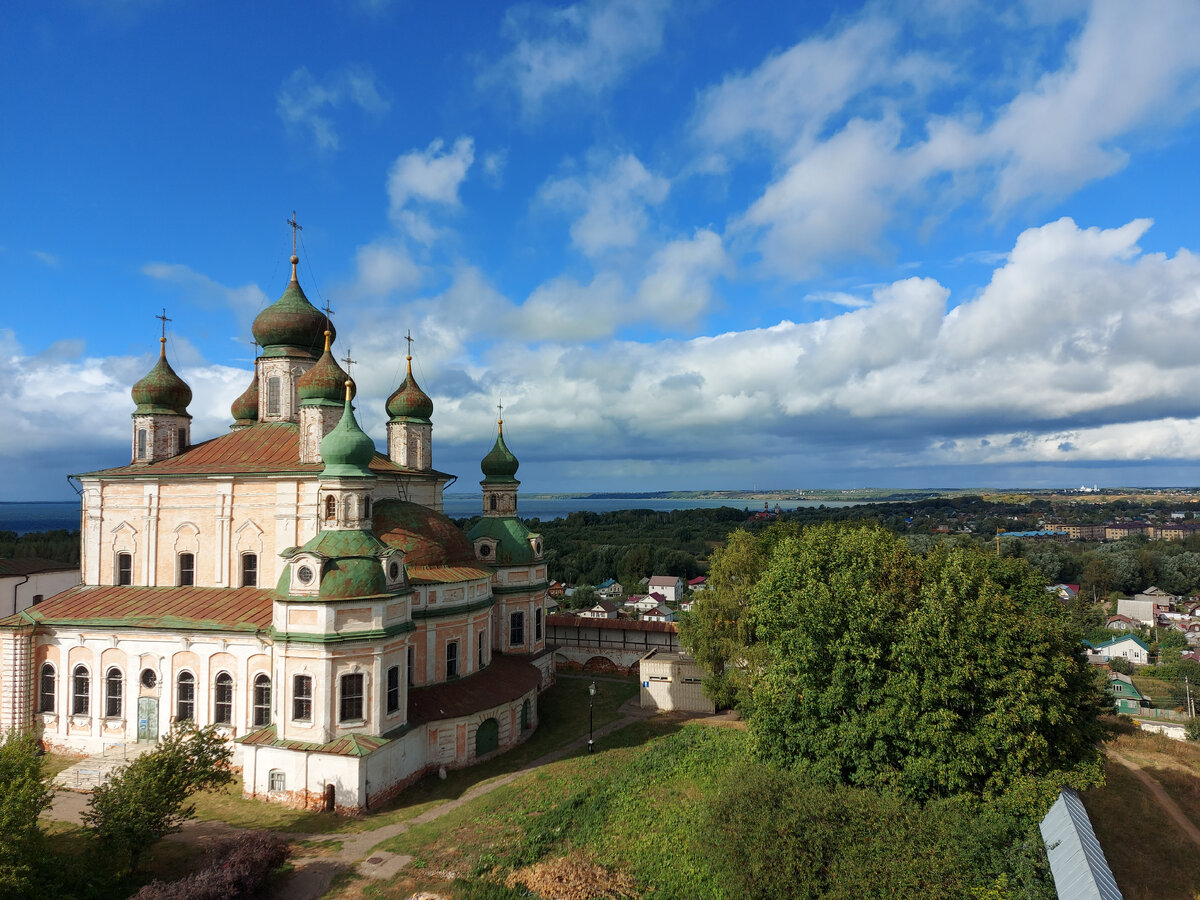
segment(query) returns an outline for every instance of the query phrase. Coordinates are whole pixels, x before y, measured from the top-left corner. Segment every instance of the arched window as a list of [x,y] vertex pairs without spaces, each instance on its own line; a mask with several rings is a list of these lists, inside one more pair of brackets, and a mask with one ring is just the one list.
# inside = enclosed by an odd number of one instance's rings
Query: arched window
[[44,663],[41,668],[39,682],[39,712],[48,713],[54,713],[56,704],[56,669],[51,663]]
[[137,434],[137,444],[136,453],[137,459],[145,459],[147,456],[147,431],[144,429],[138,429]]
[[177,678],[176,715],[177,721],[195,721],[195,679],[191,672],[180,672]]
[[340,693],[339,722],[364,720],[364,676],[360,673],[348,673],[340,677]]
[[510,613],[510,645],[516,646],[525,644],[524,633],[524,613],[520,611]]
[[312,677],[307,675],[295,675],[293,683],[293,720],[307,722],[312,720]]
[[543,612],[542,608],[537,608],[535,611],[535,641],[541,641],[543,636]]
[[334,521],[336,518],[336,498],[332,495],[327,495],[325,499],[324,510],[324,516],[326,521]]
[[179,586],[193,586],[195,582],[195,558],[193,553],[180,553],[178,557],[178,565],[179,569],[178,582]]
[[497,510],[497,499],[495,495],[491,495],[489,499],[489,508],[492,512]]
[[228,673],[220,672],[215,679],[214,708],[214,716],[213,721],[218,724],[232,725],[234,684],[232,676]]
[[257,555],[253,553],[243,553],[241,556],[241,585],[244,587],[257,587]]
[[90,710],[90,674],[85,665],[78,665],[73,669],[72,680],[72,715],[88,715]]
[[499,722],[494,718],[488,718],[479,725],[476,732],[475,751],[476,757],[481,757],[499,748]]
[[127,552],[117,553],[116,564],[116,581],[117,585],[132,585],[132,554]]
[[120,669],[116,667],[112,667],[107,670],[105,680],[105,718],[120,718],[123,713],[123,675]]
[[446,678],[452,678],[457,677],[459,673],[458,668],[458,641],[450,641],[446,646]]
[[253,723],[255,727],[267,726],[270,722],[271,690],[270,677],[264,673],[259,673],[254,680],[253,707]]

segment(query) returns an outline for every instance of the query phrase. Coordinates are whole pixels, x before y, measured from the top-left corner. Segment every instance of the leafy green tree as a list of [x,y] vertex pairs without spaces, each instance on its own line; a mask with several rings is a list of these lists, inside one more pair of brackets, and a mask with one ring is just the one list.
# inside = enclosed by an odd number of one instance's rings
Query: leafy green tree
[[214,727],[198,729],[190,722],[175,727],[156,750],[143,754],[119,771],[108,783],[97,788],[82,818],[119,874],[135,871],[143,851],[166,835],[179,831],[183,822],[194,814],[194,805],[188,805],[187,800],[194,793],[228,784],[233,778],[228,765],[233,751]]
[[38,823],[40,814],[49,806],[52,796],[36,737],[30,732],[8,732],[0,736],[0,897],[33,896],[39,863],[42,859],[43,836]]
[[779,542],[750,597],[756,640],[765,646],[764,662],[745,706],[758,751],[766,758],[808,772],[823,781],[893,790],[919,801],[962,794],[991,798],[1013,791],[1036,794],[1040,801],[1067,782],[1084,788],[1100,779],[1098,718],[1105,702],[1081,653],[1079,635],[1062,606],[1045,591],[1045,579],[1020,560],[1000,559],[974,548],[940,547],[921,559],[902,540],[880,529],[823,525]]
[[751,590],[761,576],[766,565],[771,547],[785,536],[796,533],[794,527],[776,524],[757,536],[741,529],[732,533],[726,545],[714,552],[705,590],[695,595],[691,613],[679,621],[680,643],[691,653],[705,672],[703,687],[706,694],[720,707],[734,706],[744,688],[756,654],[753,616],[747,613]]

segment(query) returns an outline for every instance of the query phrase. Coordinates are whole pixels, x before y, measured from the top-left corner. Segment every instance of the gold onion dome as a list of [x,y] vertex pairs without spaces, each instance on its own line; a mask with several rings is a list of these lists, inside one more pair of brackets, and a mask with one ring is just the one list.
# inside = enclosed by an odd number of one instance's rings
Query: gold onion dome
[[502,421],[500,419],[498,433],[495,444],[492,449],[481,461],[481,470],[485,476],[484,483],[511,483],[516,481],[515,476],[520,463],[507,447],[503,438]]
[[231,413],[236,423],[241,424],[252,424],[258,420],[259,395],[259,383],[258,376],[256,371],[249,386],[231,405]]
[[134,414],[166,414],[188,416],[187,407],[192,399],[192,392],[189,386],[177,375],[168,362],[165,355],[166,337],[160,341],[160,357],[152,370],[132,387],[131,394],[136,406]]
[[349,380],[352,399],[356,394],[356,386],[330,353],[333,334],[331,329],[325,331],[325,347],[318,362],[297,381],[297,389],[302,405],[339,405],[342,401],[345,385]]
[[292,278],[282,296],[273,304],[260,312],[253,323],[253,336],[262,349],[262,356],[269,357],[304,355],[314,357],[320,355],[324,333],[327,327],[336,337],[336,332],[323,313],[309,302],[298,282],[296,269],[299,258],[293,254],[291,258],[292,268]]
[[344,412],[339,422],[322,440],[320,446],[321,457],[325,464],[321,476],[371,476],[368,466],[376,453],[374,442],[360,427],[356,421],[351,403],[351,382],[347,379],[345,387]]
[[431,419],[433,408],[433,401],[418,385],[412,373],[411,356],[407,356],[407,375],[399,387],[387,400],[386,409],[391,421],[416,419],[427,422]]

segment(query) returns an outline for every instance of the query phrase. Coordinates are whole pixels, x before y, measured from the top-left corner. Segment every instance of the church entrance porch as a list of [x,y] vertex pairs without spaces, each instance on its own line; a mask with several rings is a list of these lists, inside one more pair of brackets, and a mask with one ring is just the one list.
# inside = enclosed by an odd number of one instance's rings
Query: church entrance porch
[[102,753],[87,756],[57,774],[53,782],[55,786],[73,791],[90,792],[100,785],[108,782],[114,773],[142,754],[156,749],[157,743],[114,743],[105,745]]

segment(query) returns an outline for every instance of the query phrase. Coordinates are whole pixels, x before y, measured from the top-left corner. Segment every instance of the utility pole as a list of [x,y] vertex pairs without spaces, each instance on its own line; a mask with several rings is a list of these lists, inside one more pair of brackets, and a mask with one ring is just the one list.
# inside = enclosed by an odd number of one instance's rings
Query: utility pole
[[1190,691],[1190,684],[1189,677],[1185,675],[1185,688],[1187,704],[1187,708],[1190,716],[1193,718],[1195,717],[1195,706]]

